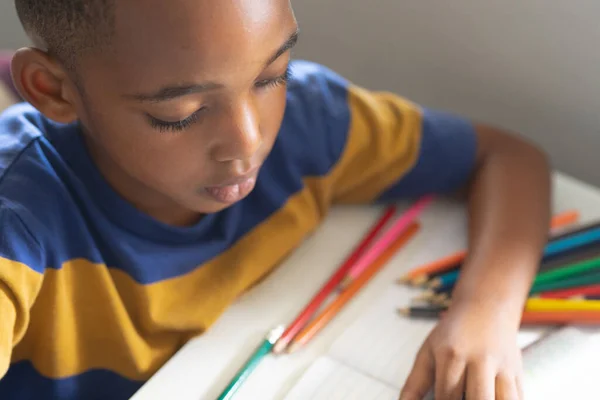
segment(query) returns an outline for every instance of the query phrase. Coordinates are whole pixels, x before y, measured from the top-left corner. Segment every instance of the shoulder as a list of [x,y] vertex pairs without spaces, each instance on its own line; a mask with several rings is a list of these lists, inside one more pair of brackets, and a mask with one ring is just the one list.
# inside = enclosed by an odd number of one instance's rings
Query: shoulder
[[295,163],[303,175],[318,176],[327,174],[338,160],[345,146],[350,124],[350,109],[348,103],[348,96],[349,84],[343,77],[324,66],[312,62],[299,60],[291,63],[291,77],[288,88],[286,111],[275,150],[283,150],[288,161]]
[[64,162],[60,154],[47,137],[59,128],[28,104],[18,104],[7,109],[0,117],[0,209],[4,218],[14,225],[22,224],[22,229],[34,236],[51,237],[50,229],[61,214],[61,202],[70,197],[62,173]]
[[43,246],[39,240],[40,236],[37,230],[38,223],[32,213],[22,205],[4,199],[0,199],[0,225],[2,228],[2,234],[0,238],[0,261],[5,260],[9,260],[24,264],[36,272],[43,273],[45,267]]

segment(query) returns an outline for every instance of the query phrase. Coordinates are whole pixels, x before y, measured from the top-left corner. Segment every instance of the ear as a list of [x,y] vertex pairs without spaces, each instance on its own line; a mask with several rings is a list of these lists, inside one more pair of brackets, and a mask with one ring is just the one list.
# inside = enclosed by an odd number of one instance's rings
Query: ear
[[13,57],[11,72],[14,83],[21,96],[47,117],[59,123],[70,123],[77,119],[74,105],[70,98],[68,88],[70,84],[69,76],[60,64],[46,53],[34,48],[24,48],[17,51]]

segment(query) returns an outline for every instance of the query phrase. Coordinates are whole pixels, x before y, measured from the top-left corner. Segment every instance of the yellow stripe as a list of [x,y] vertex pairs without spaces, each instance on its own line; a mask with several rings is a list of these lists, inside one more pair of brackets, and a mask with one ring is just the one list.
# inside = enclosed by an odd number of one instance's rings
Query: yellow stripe
[[[14,328],[11,333],[13,346],[21,341],[27,328],[29,321],[29,310],[36,300],[42,282],[43,276],[26,265],[22,263],[0,257],[0,296],[8,297],[3,305],[7,308],[9,303],[14,307],[15,313],[15,319]],[[6,325],[1,328],[6,329]],[[2,317],[0,316],[0,322]]]
[[0,314],[1,318],[0,333],[0,379],[4,376],[8,369],[10,361],[10,352],[14,345],[14,329],[16,318],[16,311],[12,293],[8,289],[1,281],[0,283]]
[[351,114],[351,125],[348,141],[342,157],[332,173],[335,187],[334,201],[341,203],[368,203],[375,199],[396,182],[415,165],[420,150],[422,115],[421,109],[414,104],[398,96],[388,93],[371,92],[355,87],[350,87],[348,96]]
[[305,180],[306,188],[288,200],[285,206],[243,238],[227,252],[188,275],[149,285],[140,285],[120,270],[111,269],[82,260],[74,260],[65,264],[61,270],[48,270],[36,304],[31,312],[32,320],[27,335],[15,351],[13,361],[28,359],[32,361],[38,371],[46,376],[57,378],[73,376],[90,369],[108,369],[130,379],[147,379],[171,357],[188,339],[205,331],[238,296],[262,278],[286,257],[322,220],[330,203],[329,178]]

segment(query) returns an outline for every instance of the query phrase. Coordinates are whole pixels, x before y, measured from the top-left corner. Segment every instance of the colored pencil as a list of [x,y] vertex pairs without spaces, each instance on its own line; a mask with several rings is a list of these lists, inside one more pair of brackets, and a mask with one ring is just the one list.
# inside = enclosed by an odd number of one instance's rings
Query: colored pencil
[[540,284],[533,284],[529,294],[532,295],[539,293],[561,289],[565,289],[586,286],[594,284],[600,284],[600,272],[584,275],[558,281],[554,281]]
[[284,328],[283,325],[272,330],[264,340],[261,345],[257,348],[219,396],[217,400],[230,400],[248,378],[263,358],[271,352],[272,348],[283,332]]
[[551,241],[546,247],[544,251],[544,258],[552,257],[558,254],[583,247],[591,244],[600,242],[600,228],[596,228],[591,230],[579,233],[571,236],[556,240]]
[[420,228],[420,224],[413,223],[389,246],[386,249],[363,273],[355,280],[332,302],[299,333],[288,348],[289,353],[293,352],[300,347],[306,344],[334,318],[343,308],[347,303],[351,301],[354,297],[389,260],[417,233]]
[[[419,285],[429,280],[435,274],[460,267],[467,255],[467,250],[462,250],[430,263],[421,266],[410,271],[401,278],[399,282],[404,283],[409,281],[416,285]],[[567,226],[578,221],[580,214],[575,210],[570,210],[558,214],[553,217],[551,221],[551,229],[555,229]],[[557,238],[562,238],[572,234],[568,232],[557,236]]]
[[[566,265],[537,275],[534,282],[536,284],[540,284],[557,280],[595,270],[600,268],[600,258],[590,259],[579,263]],[[459,276],[459,271],[451,271],[431,281],[429,285],[430,288],[437,289],[441,292],[444,292],[452,288]]]
[[[571,312],[575,313],[584,312],[592,312],[590,311],[600,312],[600,300],[575,300],[531,298],[527,300],[523,311],[524,313],[539,312]],[[446,311],[450,304],[450,300],[442,303],[432,303],[424,305],[411,306],[398,309],[398,312],[404,316],[418,318],[435,318],[441,316],[442,313]]]
[[600,301],[583,299],[572,300],[566,299],[553,299],[531,298],[526,300],[525,311],[600,311]]
[[591,245],[581,249],[575,252],[570,252],[567,254],[547,260],[541,262],[540,265],[539,272],[551,271],[569,264],[572,264],[598,257],[600,257],[600,245]]
[[571,229],[568,229],[552,236],[552,239],[556,240],[561,239],[575,235],[580,233],[585,232],[596,229],[596,228],[600,228],[600,221],[596,221],[580,225],[579,225]]
[[[550,257],[581,248],[594,243],[600,243],[600,228],[596,228],[589,231],[582,232],[571,236],[552,240],[545,246],[542,262],[549,257]],[[442,287],[450,287],[456,283],[460,275],[460,270],[451,271],[439,276],[430,282],[429,286],[433,288]]]
[[537,284],[559,280],[587,273],[595,270],[600,269],[600,257],[599,257],[572,264],[568,264],[562,267],[549,271],[538,274],[535,279],[534,283]]
[[430,281],[427,286],[433,289],[438,289],[441,291],[445,291],[452,288],[458,279],[460,274],[460,270],[454,270],[456,271],[451,271],[444,274]]
[[281,353],[291,341],[309,321],[327,299],[336,289],[348,272],[352,266],[368,248],[383,228],[394,215],[398,207],[394,205],[387,208],[378,220],[362,239],[359,244],[345,260],[337,270],[313,297],[304,309],[300,312],[292,323],[287,328],[273,349],[274,353]]
[[426,195],[417,201],[401,216],[393,224],[371,248],[363,254],[360,258],[351,268],[341,287],[346,288],[352,281],[356,279],[372,264],[374,260],[378,258],[394,240],[406,230],[419,216],[422,212],[435,198],[433,195]]
[[435,318],[439,318],[440,315],[447,310],[447,306],[435,305],[427,305],[423,306],[414,306],[397,309],[399,313],[404,316],[414,318],[423,318],[428,319]]
[[550,291],[545,291],[538,294],[539,298],[558,299],[563,299],[581,296],[593,296],[600,295],[600,284],[593,284],[595,285],[590,285],[571,288],[567,289],[563,289]]
[[566,210],[568,211],[561,212],[552,217],[550,223],[550,227],[551,231],[566,227],[579,221],[580,215],[579,211],[575,210]]
[[600,325],[600,312],[596,311],[527,311],[522,314],[521,323],[523,325],[562,325],[566,324],[589,325]]
[[[592,325],[600,325],[600,311],[583,311],[524,311],[521,316],[521,325],[560,325],[569,324]],[[411,307],[408,309],[400,309],[399,314],[406,316],[416,318],[437,319],[443,316],[446,311],[443,307],[436,306]]]
[[465,259],[467,252],[462,250],[421,266],[409,272],[404,276],[400,278],[400,282],[407,282],[411,281],[416,285],[426,282],[432,274],[448,270],[461,264]]
[[[454,288],[456,280],[454,275],[450,275],[451,280],[448,282],[443,282],[437,278],[428,283],[429,290],[428,290],[419,298],[426,299],[434,298],[443,299],[449,298],[451,293]],[[553,261],[549,263],[543,261],[538,270],[542,273],[553,271],[563,267],[565,265],[561,265]],[[597,254],[598,250],[593,253],[589,252],[584,252],[580,257],[571,257],[571,259],[586,259],[585,254]],[[577,291],[577,288],[568,290],[572,290]],[[534,279],[534,285],[536,282]]]

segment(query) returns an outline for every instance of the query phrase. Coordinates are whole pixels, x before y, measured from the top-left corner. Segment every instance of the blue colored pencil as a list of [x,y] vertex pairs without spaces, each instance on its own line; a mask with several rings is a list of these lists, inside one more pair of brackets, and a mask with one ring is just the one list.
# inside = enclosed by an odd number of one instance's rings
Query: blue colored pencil
[[[600,228],[596,228],[588,231],[586,231],[554,240],[547,244],[544,251],[543,258],[545,259],[588,246],[592,244],[596,244],[600,242]],[[456,270],[441,275],[431,281],[429,286],[439,293],[451,290],[458,279],[459,278],[460,270]]]

